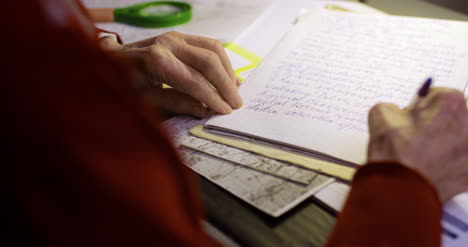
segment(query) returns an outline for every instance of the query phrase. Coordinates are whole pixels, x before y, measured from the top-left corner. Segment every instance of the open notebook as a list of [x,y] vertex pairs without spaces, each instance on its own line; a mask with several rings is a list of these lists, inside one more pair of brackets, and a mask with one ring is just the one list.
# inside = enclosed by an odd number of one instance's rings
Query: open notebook
[[244,100],[244,106],[229,115],[215,116],[206,123],[206,127],[251,137],[312,152],[326,157],[358,164],[365,162],[368,137],[367,128],[367,115],[370,108],[378,102],[390,102],[403,106],[407,105],[414,96],[421,83],[429,77],[433,77],[436,86],[445,86],[465,90],[468,80],[468,23],[451,21],[405,17],[364,15],[321,11],[310,14],[293,27],[240,88],[240,93]]

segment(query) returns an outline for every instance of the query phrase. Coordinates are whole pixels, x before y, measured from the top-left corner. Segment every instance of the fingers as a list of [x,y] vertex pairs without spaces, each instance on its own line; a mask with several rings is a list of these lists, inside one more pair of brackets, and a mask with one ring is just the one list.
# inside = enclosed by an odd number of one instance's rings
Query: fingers
[[181,61],[193,68],[205,76],[212,85],[216,88],[219,93],[232,107],[237,108],[242,107],[242,101],[237,91],[236,84],[226,72],[219,57],[215,52],[194,46],[184,45],[173,50],[174,55]]
[[464,95],[460,91],[448,88],[434,88],[433,92],[429,95],[430,97],[427,101],[438,103],[442,105],[444,111],[449,110],[456,111],[460,109],[460,108],[465,109],[466,109],[466,101]]
[[220,42],[210,39],[196,36],[186,35],[175,32],[170,32],[151,39],[132,44],[135,47],[152,43],[147,49],[150,49],[150,54],[151,61],[148,69],[155,80],[162,81],[202,102],[218,113],[225,114],[230,113],[233,108],[238,108],[242,106],[242,100],[237,91],[237,81],[228,58]]
[[418,126],[430,124],[435,121],[439,119],[444,119],[456,117],[456,115],[466,112],[466,102],[464,96],[460,91],[448,88],[432,88],[429,94],[425,97],[419,98],[417,104],[411,106],[407,109],[412,115],[418,125]]
[[170,85],[174,88],[182,92],[191,96],[197,100],[203,103],[216,112],[222,114],[229,114],[232,110],[231,106],[227,103],[224,100],[201,73],[189,66],[183,63],[168,50],[162,47],[155,46],[150,49],[152,49],[151,55],[152,67],[154,76],[158,81],[162,81]]
[[207,116],[208,112],[206,108],[198,101],[193,98],[174,89],[170,88],[155,88],[151,90],[151,101],[157,105],[161,110],[173,113],[191,115],[196,117],[203,118]]
[[239,86],[244,82],[239,78],[236,77],[236,85]]
[[[465,101],[463,95],[457,90],[449,88],[437,87],[433,87],[435,88],[431,88],[429,93],[426,97],[418,98],[419,104],[407,107],[411,110],[424,109],[429,107],[433,107],[435,103],[436,105],[446,101],[444,98],[448,95],[453,95],[447,97],[454,97],[453,100],[455,100],[453,103],[459,104]],[[448,100],[452,103],[452,100]]]
[[226,72],[231,79],[235,85],[239,85],[243,82],[236,77],[233,68],[229,59],[221,42],[217,40],[199,36],[189,35],[184,35],[185,41],[190,45],[206,49],[216,53],[218,56]]

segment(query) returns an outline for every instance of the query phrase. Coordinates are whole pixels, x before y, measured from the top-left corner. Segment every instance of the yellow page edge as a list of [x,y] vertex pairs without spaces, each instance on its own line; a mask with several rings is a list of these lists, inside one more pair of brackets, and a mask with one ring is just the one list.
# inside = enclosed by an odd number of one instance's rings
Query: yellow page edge
[[240,56],[250,62],[250,64],[236,69],[234,71],[237,77],[243,81],[245,81],[245,77],[244,79],[240,74],[244,72],[254,68],[258,66],[262,60],[262,58],[242,47],[234,43],[225,43],[224,46],[227,49]]
[[351,181],[356,169],[321,160],[303,155],[284,150],[258,143],[254,143],[249,141],[220,135],[209,132],[205,130],[203,125],[198,125],[190,130],[191,134],[197,137],[212,141],[258,154],[263,156],[282,161],[304,168],[312,170],[320,173],[329,175],[347,181]]

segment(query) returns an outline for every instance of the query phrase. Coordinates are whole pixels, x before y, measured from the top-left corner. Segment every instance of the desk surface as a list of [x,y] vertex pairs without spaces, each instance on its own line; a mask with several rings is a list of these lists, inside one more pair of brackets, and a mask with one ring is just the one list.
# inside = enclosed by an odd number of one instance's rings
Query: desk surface
[[235,241],[242,246],[266,246],[270,247],[301,246],[306,246],[311,247],[323,245],[335,221],[335,217],[330,213],[320,207],[310,198],[286,214],[278,218],[274,218],[263,213],[249,205],[205,179],[201,178],[201,187],[208,220],[214,225]]
[[[335,222],[335,216],[330,212],[321,207],[311,198],[305,201],[289,212],[281,217],[276,219],[265,214],[256,209],[203,178],[200,178],[201,187],[208,219],[211,223],[242,246],[267,246],[271,247],[280,246],[293,246],[297,247],[306,246],[311,247],[323,245]],[[419,0],[395,0],[391,1],[379,0],[368,0],[367,3],[371,6],[390,14],[468,21],[468,16],[455,11]]]

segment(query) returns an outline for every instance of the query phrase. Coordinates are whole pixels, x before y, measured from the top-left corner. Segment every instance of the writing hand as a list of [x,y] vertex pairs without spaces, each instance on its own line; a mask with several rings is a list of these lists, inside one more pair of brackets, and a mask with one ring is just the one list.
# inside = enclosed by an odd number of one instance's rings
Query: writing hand
[[[108,49],[121,52],[141,61],[144,66],[147,82],[152,85],[151,90],[153,95],[152,100],[164,110],[181,114],[189,114],[204,118],[207,112],[203,104],[220,114],[229,114],[233,108],[238,108],[242,105],[242,101],[237,91],[237,87],[241,83],[235,76],[230,62],[221,43],[216,40],[203,37],[183,34],[176,32],[170,32],[149,39],[129,44],[121,45],[111,39],[104,38],[101,42],[102,46]],[[160,87],[163,82],[173,87],[168,89]]]
[[392,104],[379,104],[373,107],[369,114],[369,122],[370,140],[368,148],[368,161],[397,161],[418,171],[430,180],[436,188],[442,201],[447,201],[455,195],[468,190],[468,112],[463,94],[455,90],[444,88],[433,88],[427,96],[419,100],[418,104],[409,106],[403,110]]

